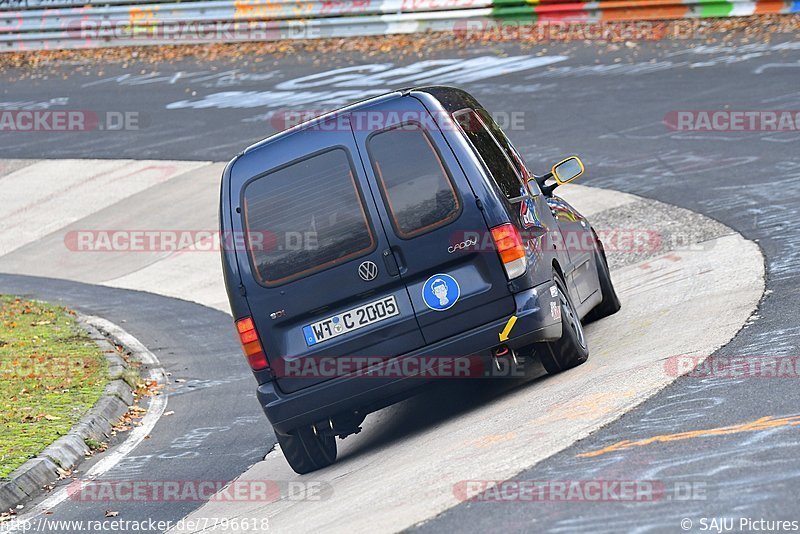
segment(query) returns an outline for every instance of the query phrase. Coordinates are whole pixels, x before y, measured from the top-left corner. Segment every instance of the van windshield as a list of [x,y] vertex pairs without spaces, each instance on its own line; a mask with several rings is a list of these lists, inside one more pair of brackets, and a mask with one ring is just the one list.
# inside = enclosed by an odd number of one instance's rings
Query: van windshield
[[364,208],[363,199],[355,180],[350,159],[345,150],[337,148],[307,158],[276,170],[249,183],[244,192],[244,217],[248,251],[256,278],[264,285],[277,285],[333,266],[370,252],[376,245]]

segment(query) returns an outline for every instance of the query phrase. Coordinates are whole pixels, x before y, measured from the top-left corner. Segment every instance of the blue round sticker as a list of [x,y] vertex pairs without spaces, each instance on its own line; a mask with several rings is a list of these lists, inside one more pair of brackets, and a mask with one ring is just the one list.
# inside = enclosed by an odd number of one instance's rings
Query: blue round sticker
[[435,274],[428,279],[423,286],[422,291],[423,300],[428,307],[435,311],[443,311],[452,307],[457,301],[460,296],[460,288],[457,282],[452,276],[445,274]]

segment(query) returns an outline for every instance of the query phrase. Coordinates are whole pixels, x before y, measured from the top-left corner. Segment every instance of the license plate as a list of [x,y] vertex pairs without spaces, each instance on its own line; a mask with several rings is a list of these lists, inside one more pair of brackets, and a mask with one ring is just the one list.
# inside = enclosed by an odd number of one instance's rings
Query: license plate
[[303,332],[307,345],[310,346],[387,319],[400,313],[394,296],[389,296],[381,299],[352,309],[303,327]]

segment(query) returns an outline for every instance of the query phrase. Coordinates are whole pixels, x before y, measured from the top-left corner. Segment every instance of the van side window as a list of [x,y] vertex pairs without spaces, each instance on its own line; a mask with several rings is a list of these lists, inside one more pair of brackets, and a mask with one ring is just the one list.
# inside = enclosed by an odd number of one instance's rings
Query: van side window
[[244,217],[248,251],[257,279],[265,285],[277,285],[324,269],[370,252],[376,245],[365,211],[362,197],[355,180],[351,162],[345,150],[336,148],[288,165],[250,182],[244,190]]
[[473,109],[464,109],[454,113],[453,117],[479,157],[502,193],[509,199],[514,199],[523,196],[523,173],[513,162],[513,151],[509,146],[507,150],[503,147],[503,143],[509,143],[501,131],[502,141],[494,136],[484,121]]
[[450,222],[459,216],[461,205],[451,179],[431,140],[419,124],[408,123],[373,134],[368,141],[368,149],[375,174],[395,230],[399,237],[407,239],[426,232]]
[[512,144],[504,132],[485,109],[480,109],[476,112],[486,127],[491,133],[507,156],[516,170],[518,175],[524,178],[528,177],[529,173],[525,165],[524,160]]

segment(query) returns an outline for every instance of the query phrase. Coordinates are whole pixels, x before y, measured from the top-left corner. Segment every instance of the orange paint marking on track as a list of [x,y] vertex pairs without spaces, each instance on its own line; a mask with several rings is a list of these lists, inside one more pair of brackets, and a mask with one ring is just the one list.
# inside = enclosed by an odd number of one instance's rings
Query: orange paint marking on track
[[697,438],[725,435],[743,432],[761,431],[779,427],[800,425],[800,415],[794,415],[780,418],[775,418],[771,416],[763,417],[750,422],[723,427],[670,434],[659,435],[637,441],[623,440],[598,450],[578,454],[577,457],[584,458],[594,457],[611,452],[658,443],[662,443]]

